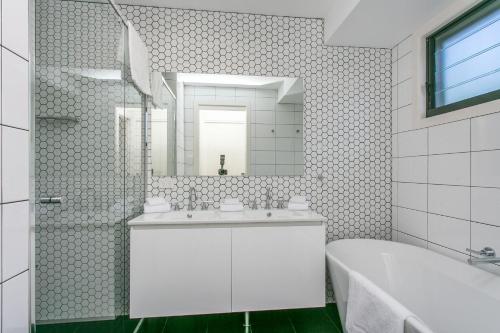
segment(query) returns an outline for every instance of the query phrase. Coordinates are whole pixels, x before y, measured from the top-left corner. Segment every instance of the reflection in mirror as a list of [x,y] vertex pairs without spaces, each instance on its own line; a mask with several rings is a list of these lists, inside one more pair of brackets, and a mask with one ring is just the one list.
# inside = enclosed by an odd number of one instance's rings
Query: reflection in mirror
[[150,115],[150,126],[151,132],[150,136],[151,168],[151,175],[160,177],[176,175],[176,146],[175,123],[177,108],[175,80],[175,76],[163,75],[160,73],[154,73],[153,78],[153,98]]
[[214,175],[247,175],[250,167],[249,162],[248,136],[250,123],[247,108],[243,106],[218,105],[212,104],[210,105],[198,105],[194,112],[196,115],[194,123],[195,129],[193,139],[194,146],[193,155],[193,170],[198,170],[197,175],[205,176]]
[[155,73],[160,79],[153,94],[155,102],[151,114],[151,160],[153,176],[167,176],[182,175],[207,176],[226,175],[233,176],[262,175],[266,176],[281,175],[302,175],[304,167],[303,138],[303,81],[299,78],[243,76],[211,74]]

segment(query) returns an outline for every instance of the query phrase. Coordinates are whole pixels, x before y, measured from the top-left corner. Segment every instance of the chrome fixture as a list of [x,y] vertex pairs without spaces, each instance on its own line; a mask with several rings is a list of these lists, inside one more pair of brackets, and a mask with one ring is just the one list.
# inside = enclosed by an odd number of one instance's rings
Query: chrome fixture
[[250,311],[249,313],[248,311],[244,313],[244,322],[243,326],[245,331],[246,332],[244,333],[251,332],[250,315]]
[[35,116],[36,119],[41,120],[58,121],[67,122],[78,123],[79,121],[80,120],[76,117],[68,116],[46,115],[44,116]]
[[484,247],[483,249],[479,251],[470,249],[471,248],[467,248],[466,251],[476,255],[483,256],[480,258],[469,258],[468,261],[469,264],[486,263],[500,263],[500,257],[496,257],[496,252],[493,248],[489,247]]
[[43,204],[58,204],[62,203],[63,200],[62,197],[44,197],[40,198],[40,203]]
[[180,209],[179,204],[176,202],[172,202],[174,203],[171,203],[172,210],[175,211],[179,211]]
[[258,208],[257,201],[255,198],[253,201],[251,201],[249,205],[250,209],[255,210],[259,209]]
[[189,201],[187,209],[188,211],[192,211],[195,210],[196,206],[196,202],[197,198],[196,192],[194,187],[190,187],[189,192]]
[[208,210],[209,206],[209,205],[213,203],[213,201],[202,201],[201,205],[201,209],[204,210]]
[[108,2],[112,7],[120,18],[124,25],[126,26],[128,25],[127,21],[128,22],[124,15],[122,14],[119,8],[116,4],[114,0],[108,0]]
[[269,217],[273,216],[272,215],[272,213],[271,212],[267,212],[266,216]]
[[279,209],[284,209],[285,207],[284,202],[285,200],[280,198],[279,200],[278,198],[278,202],[277,207]]
[[271,209],[271,200],[272,198],[271,193],[271,189],[269,186],[266,190],[265,207],[265,209]]
[[192,214],[190,213],[188,213],[187,216],[187,218],[192,218]]

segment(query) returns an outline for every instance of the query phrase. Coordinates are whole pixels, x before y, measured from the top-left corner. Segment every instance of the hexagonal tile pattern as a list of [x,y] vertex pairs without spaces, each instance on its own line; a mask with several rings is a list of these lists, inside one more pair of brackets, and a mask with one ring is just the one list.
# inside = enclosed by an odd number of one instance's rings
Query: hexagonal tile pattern
[[[236,197],[246,203],[256,199],[263,202],[266,187],[272,187],[275,206],[278,198],[288,198],[294,194],[305,195],[311,203],[312,209],[328,217],[327,234],[328,241],[343,238],[368,238],[391,239],[391,68],[390,49],[339,47],[328,47],[323,44],[323,21],[318,19],[283,17],[133,6],[121,6],[123,11],[142,36],[150,51],[153,70],[164,72],[188,72],[303,77],[305,84],[304,117],[305,173],[302,177],[177,177],[174,189],[164,189],[158,177],[148,177],[148,195],[163,196],[183,206],[187,204],[187,191],[193,185],[204,200],[213,201],[216,208],[221,199],[227,196]],[[329,301],[334,296],[329,286],[328,293]]]
[[[218,201],[227,196],[236,196],[246,203],[254,199],[264,201],[265,187],[272,187],[274,201],[295,194],[305,195],[310,201],[312,209],[328,217],[327,240],[358,237],[391,239],[391,52],[387,49],[332,47],[323,45],[323,22],[319,19],[284,17],[133,6],[121,6],[123,12],[141,34],[151,54],[152,71],[167,71],[303,77],[305,82],[304,128],[305,174],[300,177],[176,177],[174,189],[163,188],[159,178],[147,177],[147,193],[187,204],[187,190],[193,185],[204,200]],[[37,206],[37,274],[36,285],[37,319],[60,319],[95,317],[127,312],[128,241],[123,212],[128,216],[138,212],[142,175],[128,171],[128,155],[115,155],[115,138],[126,135],[115,128],[113,109],[124,97],[124,91],[110,84],[72,76],[53,68],[72,67],[117,68],[117,51],[120,36],[115,15],[103,4],[53,0],[37,1],[37,115],[52,112],[67,112],[81,119],[77,125],[36,124],[37,194],[60,191],[69,196],[65,209]],[[333,298],[332,289],[328,287],[328,300]]]

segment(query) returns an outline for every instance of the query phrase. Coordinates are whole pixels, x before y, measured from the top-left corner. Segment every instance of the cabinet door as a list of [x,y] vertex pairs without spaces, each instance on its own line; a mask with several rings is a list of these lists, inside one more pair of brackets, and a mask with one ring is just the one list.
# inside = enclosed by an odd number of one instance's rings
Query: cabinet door
[[130,288],[130,318],[210,313],[231,312],[231,229],[213,228],[173,228],[150,228],[132,228],[131,233]]
[[280,226],[237,228],[233,228],[232,253],[232,312],[245,311],[325,306],[325,233],[323,224],[310,226]]

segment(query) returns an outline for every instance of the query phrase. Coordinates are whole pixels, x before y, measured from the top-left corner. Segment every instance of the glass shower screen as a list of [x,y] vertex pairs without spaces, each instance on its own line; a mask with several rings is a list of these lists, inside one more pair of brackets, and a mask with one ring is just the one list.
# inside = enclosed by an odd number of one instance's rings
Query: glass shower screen
[[111,5],[106,2],[46,0],[36,2],[35,134],[34,141],[36,215],[35,220],[35,317],[37,330],[52,332],[62,327],[77,328],[79,332],[107,331],[123,332],[134,327],[134,323],[126,319],[128,308],[128,237],[127,220],[139,214],[144,200],[144,98],[134,87],[129,77],[124,46],[125,26]]

